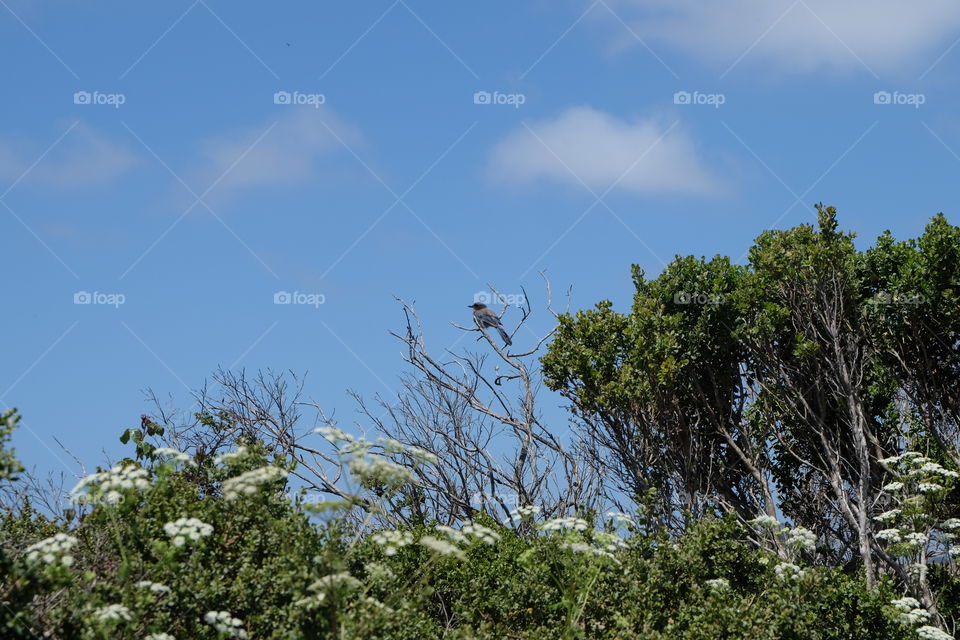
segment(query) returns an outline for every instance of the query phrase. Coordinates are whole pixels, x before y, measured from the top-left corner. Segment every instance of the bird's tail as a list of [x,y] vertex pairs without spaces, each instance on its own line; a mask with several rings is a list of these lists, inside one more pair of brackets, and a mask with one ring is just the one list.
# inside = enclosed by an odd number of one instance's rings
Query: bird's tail
[[512,346],[512,341],[510,337],[507,333],[502,326],[498,326],[497,328],[506,346]]

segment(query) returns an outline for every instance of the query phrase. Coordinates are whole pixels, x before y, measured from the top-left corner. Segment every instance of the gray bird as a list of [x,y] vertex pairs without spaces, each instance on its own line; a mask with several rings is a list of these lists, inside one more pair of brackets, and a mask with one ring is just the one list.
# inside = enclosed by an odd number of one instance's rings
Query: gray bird
[[473,314],[474,320],[479,327],[484,328],[488,328],[492,327],[497,329],[506,346],[512,345],[512,340],[503,327],[500,319],[494,311],[482,303],[477,302],[467,307],[474,309]]

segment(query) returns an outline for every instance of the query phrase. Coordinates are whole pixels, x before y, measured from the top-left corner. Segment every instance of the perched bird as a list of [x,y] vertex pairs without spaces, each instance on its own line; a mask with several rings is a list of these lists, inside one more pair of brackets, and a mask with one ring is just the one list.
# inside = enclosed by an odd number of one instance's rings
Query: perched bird
[[495,312],[482,303],[476,302],[468,307],[474,309],[473,314],[474,320],[479,327],[484,328],[492,327],[497,329],[506,346],[512,345],[512,341],[510,337],[504,329],[499,318]]

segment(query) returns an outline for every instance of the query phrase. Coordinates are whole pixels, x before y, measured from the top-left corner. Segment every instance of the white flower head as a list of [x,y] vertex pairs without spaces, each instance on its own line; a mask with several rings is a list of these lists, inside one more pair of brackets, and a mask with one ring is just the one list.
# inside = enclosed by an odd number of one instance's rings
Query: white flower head
[[174,521],[164,524],[164,530],[167,535],[172,538],[172,544],[177,547],[181,547],[185,545],[187,541],[197,542],[213,533],[213,526],[203,522],[195,518],[182,517]]
[[463,551],[453,543],[430,536],[424,536],[419,540],[419,544],[431,550],[440,555],[447,556],[452,556],[461,560],[465,559],[465,555]]
[[131,621],[133,616],[128,608],[121,604],[111,604],[94,610],[94,617],[101,622],[108,622]]
[[25,549],[25,560],[31,564],[37,564],[41,562],[48,565],[59,564],[67,567],[72,566],[74,559],[70,552],[78,542],[75,537],[61,532],[31,545]]
[[273,466],[267,466],[245,472],[238,476],[223,481],[222,486],[224,498],[230,502],[244,496],[250,496],[256,494],[262,485],[267,484],[286,478],[288,474],[286,470]]
[[218,632],[225,635],[243,640],[247,638],[247,634],[243,627],[242,621],[232,616],[229,612],[223,611],[209,611],[204,616],[204,621],[208,624],[212,625]]

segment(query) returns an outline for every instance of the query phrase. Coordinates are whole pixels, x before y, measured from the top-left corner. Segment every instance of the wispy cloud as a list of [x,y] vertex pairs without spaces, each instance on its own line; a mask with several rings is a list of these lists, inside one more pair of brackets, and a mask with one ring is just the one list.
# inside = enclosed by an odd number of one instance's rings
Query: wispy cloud
[[326,169],[333,169],[323,161],[336,154],[344,152],[344,146],[337,138],[350,145],[357,144],[361,139],[357,129],[338,118],[329,108],[295,107],[284,107],[281,114],[256,126],[214,137],[202,143],[198,161],[186,177],[186,181],[198,195],[213,185],[205,201],[225,201],[249,189],[304,184],[321,177]]
[[720,183],[705,166],[688,134],[678,126],[652,119],[624,120],[589,107],[572,107],[553,119],[531,123],[509,134],[493,148],[490,161],[490,172],[496,180],[506,183],[525,183],[543,180],[586,185],[595,190],[603,191],[614,185],[619,189],[639,193],[672,192],[708,195],[720,192]]
[[954,0],[924,0],[920,3],[901,0],[693,0],[608,0],[612,9],[625,18],[644,39],[674,46],[704,61],[725,68],[736,63],[743,66],[772,65],[781,71],[806,72],[823,68],[869,71],[893,70],[919,63],[921,71],[960,35],[960,5]]
[[140,158],[132,152],[127,144],[114,141],[84,124],[80,123],[70,128],[63,138],[44,154],[49,141],[26,139],[21,136],[0,136],[0,180],[8,184],[19,180],[19,184],[59,188],[77,188],[110,184],[137,164]]

